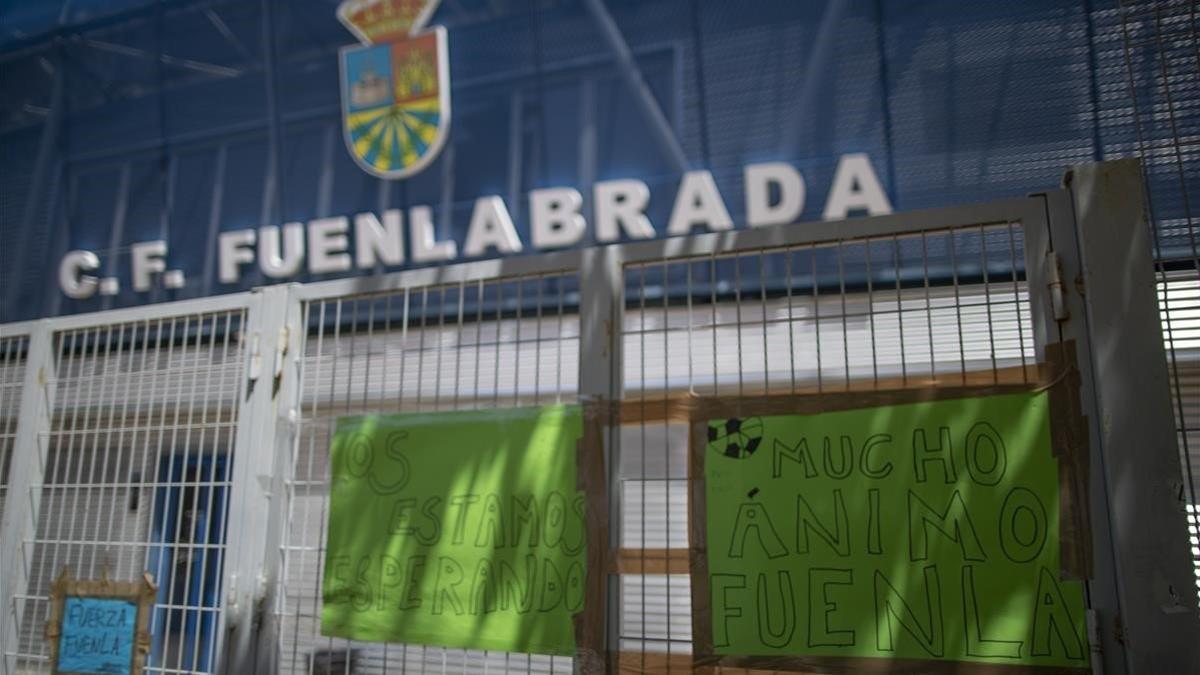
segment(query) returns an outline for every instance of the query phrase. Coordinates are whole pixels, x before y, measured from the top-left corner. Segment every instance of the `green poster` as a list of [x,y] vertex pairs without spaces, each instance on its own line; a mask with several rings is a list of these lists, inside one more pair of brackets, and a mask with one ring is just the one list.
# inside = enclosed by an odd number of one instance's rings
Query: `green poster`
[[716,654],[766,656],[786,655],[926,659],[1026,665],[1086,666],[1088,661],[1082,584],[1060,579],[1058,467],[1051,449],[1047,394],[1019,394],[891,406],[809,415],[788,415],[709,420],[704,462],[712,645]]
[[322,615],[322,634],[345,638],[568,656],[576,650],[572,616],[583,607],[585,565],[584,495],[576,488],[576,447],[581,435],[581,413],[575,405],[532,408],[346,418],[339,420],[332,442],[332,472]]

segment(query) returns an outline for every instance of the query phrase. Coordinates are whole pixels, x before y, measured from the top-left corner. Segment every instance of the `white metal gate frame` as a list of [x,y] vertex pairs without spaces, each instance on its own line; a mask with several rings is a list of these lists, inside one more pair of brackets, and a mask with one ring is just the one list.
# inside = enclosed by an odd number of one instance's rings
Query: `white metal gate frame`
[[[0,637],[4,638],[0,672],[18,672],[18,660],[38,662],[38,655],[20,653],[20,639],[26,608],[26,599],[33,599],[30,575],[33,560],[37,528],[47,486],[49,457],[56,449],[49,447],[54,433],[72,434],[93,431],[106,434],[111,443],[112,429],[77,429],[75,412],[70,430],[54,430],[52,421],[59,392],[57,385],[61,374],[55,370],[67,356],[64,335],[82,335],[82,342],[101,343],[101,331],[107,329],[105,359],[112,344],[112,327],[157,324],[159,342],[162,338],[164,322],[169,321],[173,340],[176,320],[184,320],[184,333],[193,317],[241,314],[249,324],[262,326],[262,293],[242,293],[153,306],[124,309],[6,325],[3,336],[22,335],[29,339],[2,531],[0,535],[0,581],[4,603],[0,621]],[[247,446],[239,436],[254,425],[245,415],[251,410],[247,396],[254,384],[248,379],[238,383],[237,400],[245,402],[233,412],[242,414],[236,432],[239,437],[231,450],[235,473],[242,468],[237,456]],[[251,541],[238,536],[238,520],[230,521],[223,564],[230,570],[229,562],[241,559]],[[229,514],[244,500],[245,479],[236,474],[226,476],[230,485]],[[217,610],[213,633],[217,642],[226,629],[227,613]],[[80,363],[87,360],[86,348],[82,348]],[[93,348],[92,362],[98,358],[98,346]],[[175,452],[173,435],[167,451]],[[161,434],[156,450],[161,453],[163,443]],[[106,543],[86,540],[70,544]],[[83,368],[81,364],[74,375],[80,378]],[[169,365],[173,343],[166,355]],[[204,328],[197,321],[197,336]],[[73,439],[67,452],[76,450]],[[150,351],[148,342],[140,351]],[[174,458],[167,462],[174,469]],[[131,390],[125,399],[135,396]],[[109,394],[120,395],[114,388]],[[139,431],[135,422],[132,433]]]
[[[626,304],[626,267],[651,262],[935,232],[989,224],[1019,224],[1024,232],[1026,278],[1038,359],[1048,343],[1071,339],[1077,342],[1092,439],[1091,509],[1094,533],[1095,579],[1088,585],[1093,647],[1104,672],[1181,672],[1200,661],[1195,611],[1178,602],[1192,586],[1183,507],[1163,486],[1179,469],[1171,423],[1154,425],[1171,410],[1167,394],[1161,337],[1155,321],[1125,321],[1123,311],[1157,311],[1137,164],[1117,162],[1076,169],[1071,187],[1025,198],[828,223],[779,226],[648,241],[314,283],[270,286],[246,293],[5,325],[1,337],[26,336],[28,343],[0,542],[1,673],[13,673],[29,569],[40,504],[37,500],[54,402],[55,337],[70,330],[215,311],[246,310],[244,361],[228,511],[227,548],[217,633],[220,673],[276,672],[279,616],[272,610],[282,589],[280,546],[288,526],[285,481],[302,416],[299,380],[305,340],[304,304],[361,295],[546,274],[579,275],[579,399],[618,401],[624,393],[621,332]],[[621,547],[620,436],[615,425],[605,434],[611,551]],[[619,649],[621,591],[617,575],[608,575],[607,643],[610,657]],[[1147,301],[1112,307],[1107,298],[1143,296]],[[1143,440],[1138,457],[1122,444],[1134,438]],[[1146,489],[1135,494],[1126,489],[1134,479]],[[1126,405],[1138,414],[1115,414]]]

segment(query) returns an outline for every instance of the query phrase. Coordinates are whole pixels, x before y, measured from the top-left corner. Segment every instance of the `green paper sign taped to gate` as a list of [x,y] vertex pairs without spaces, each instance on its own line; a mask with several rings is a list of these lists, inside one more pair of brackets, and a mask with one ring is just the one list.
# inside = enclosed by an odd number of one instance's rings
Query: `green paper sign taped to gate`
[[888,406],[809,415],[785,415],[709,420],[704,462],[708,577],[713,652],[719,655],[887,658],[1084,667],[1089,663],[1082,584],[1060,578],[1058,466],[1050,445],[1048,395],[1031,393]]
[[584,495],[577,489],[576,454],[582,427],[580,411],[575,405],[531,408],[344,418],[338,421],[332,443],[332,472],[321,625],[323,634],[353,639],[570,656],[576,650],[572,616],[583,607],[585,573]]

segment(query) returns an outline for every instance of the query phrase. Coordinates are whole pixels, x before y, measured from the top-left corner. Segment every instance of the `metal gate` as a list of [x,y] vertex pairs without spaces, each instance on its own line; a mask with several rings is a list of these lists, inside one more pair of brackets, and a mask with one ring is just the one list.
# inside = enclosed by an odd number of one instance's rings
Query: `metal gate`
[[571,672],[571,658],[451,650],[415,646],[355,643],[319,635],[321,584],[329,474],[328,453],[333,422],[340,416],[373,412],[414,412],[506,407],[578,401],[580,348],[578,254],[523,261],[524,271],[488,269],[480,265],[412,273],[385,281],[381,290],[354,292],[363,283],[352,279],[297,289],[302,327],[308,327],[297,359],[298,405],[283,493],[287,516],[278,547],[278,586],[272,605],[279,639],[267,648],[277,650],[278,673],[341,672]]
[[[1079,344],[1085,406],[1093,423],[1091,476],[1096,578],[1089,586],[1094,642],[1108,672],[1164,672],[1197,656],[1183,636],[1197,624],[1182,500],[1161,484],[1177,465],[1160,335],[1154,324],[1117,326],[1103,298],[1132,297],[1156,312],[1148,248],[1129,259],[1121,274],[1098,277],[1110,255],[1135,250],[1148,230],[1141,220],[1136,165],[1101,165],[1102,176],[1077,170],[1072,189],[984,205],[818,224],[744,230],[310,284],[268,287],[254,293],[6,326],[0,342],[0,469],[4,476],[2,662],[7,673],[46,672],[48,647],[43,635],[49,582],[64,564],[80,575],[125,577],[149,570],[160,582],[147,672],[435,673],[572,672],[582,665],[570,658],[345,641],[319,635],[331,424],[340,416],[373,412],[439,411],[592,400],[620,403],[605,440],[610,511],[606,660],[622,673],[692,671],[685,424],[672,416],[672,401],[693,394],[813,393],[1033,382],[1046,344],[1071,339]],[[1144,442],[1136,461],[1122,444],[1132,433]],[[1113,412],[1132,404],[1137,414]]]
[[[224,624],[221,608],[222,577],[231,548],[225,535],[238,448],[235,442],[243,380],[247,296],[217,299],[154,312],[114,312],[32,324],[7,341],[23,342],[24,377],[20,400],[5,390],[5,414],[17,422],[16,450],[7,475],[10,487],[4,536],[6,600],[4,617],[5,663],[10,672],[40,672],[47,668],[48,645],[43,635],[50,583],[64,567],[81,577],[137,578],[147,570],[160,584],[151,624],[154,635],[147,661],[147,672],[208,672],[217,662]],[[5,382],[22,381],[6,373]]]

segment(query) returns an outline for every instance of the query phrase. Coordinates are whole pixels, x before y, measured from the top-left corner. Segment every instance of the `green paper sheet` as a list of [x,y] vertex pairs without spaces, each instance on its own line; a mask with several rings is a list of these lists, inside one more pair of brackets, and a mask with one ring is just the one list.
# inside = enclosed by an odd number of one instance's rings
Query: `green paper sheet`
[[585,568],[584,496],[576,487],[576,452],[581,433],[580,409],[574,405],[533,408],[346,418],[338,421],[332,443],[332,471],[321,627],[323,634],[353,639],[570,656],[575,650],[572,616],[582,608]]
[[710,420],[704,457],[710,602],[714,651],[723,655],[872,657],[1085,667],[1088,661],[1082,584],[1060,579],[1058,467],[1051,448],[1047,394],[1020,394],[891,406],[803,416],[771,416]]

